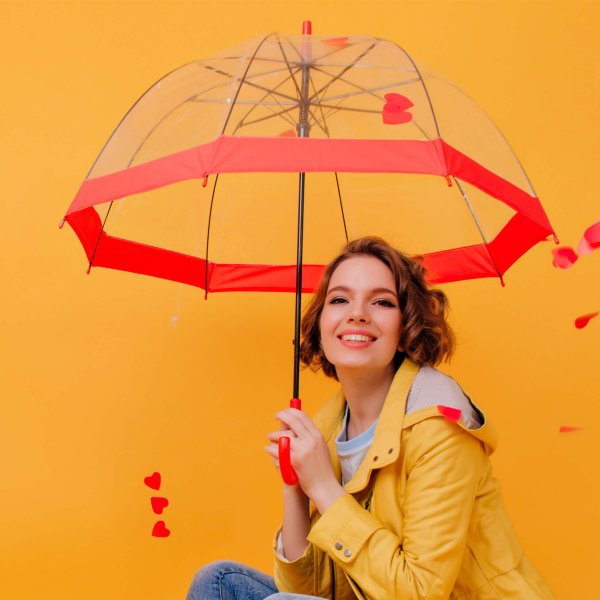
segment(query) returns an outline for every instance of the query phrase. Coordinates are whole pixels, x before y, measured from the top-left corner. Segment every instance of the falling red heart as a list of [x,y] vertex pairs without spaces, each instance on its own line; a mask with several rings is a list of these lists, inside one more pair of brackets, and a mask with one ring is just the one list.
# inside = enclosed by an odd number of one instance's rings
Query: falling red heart
[[144,477],[144,482],[146,486],[150,487],[151,489],[158,490],[160,489],[161,481],[161,476],[159,472],[155,472],[150,476]]
[[559,433],[566,433],[579,431],[583,431],[585,429],[580,427],[565,426],[561,426],[559,429]]
[[446,420],[450,422],[456,422],[460,419],[461,415],[461,410],[455,408],[442,405],[437,406],[439,412],[443,415]]
[[595,313],[591,313],[578,317],[575,321],[575,326],[577,329],[581,329],[585,327],[586,327],[590,320],[600,314],[599,312],[593,312]]
[[152,532],[152,536],[157,537],[167,537],[170,535],[171,531],[166,527],[165,522],[161,520],[156,522],[153,528]]
[[592,247],[589,243],[584,237],[579,241],[577,249],[577,253],[581,256],[587,256],[593,253],[596,248]]
[[279,135],[278,133],[278,137],[296,137],[296,131],[292,129],[291,129],[283,131]]
[[600,248],[600,222],[598,222],[588,228],[584,233],[584,238],[587,242],[592,248]]
[[410,122],[414,116],[411,113],[407,112],[409,108],[413,107],[414,103],[409,99],[402,95],[394,93],[389,93],[384,96],[386,103],[383,108],[382,115],[384,124],[401,124]]
[[553,258],[552,265],[558,268],[565,269],[569,268],[578,260],[578,256],[575,252],[571,247],[563,247],[552,250]]
[[151,503],[152,509],[155,514],[162,514],[163,510],[169,505],[168,499],[163,497],[151,497]]

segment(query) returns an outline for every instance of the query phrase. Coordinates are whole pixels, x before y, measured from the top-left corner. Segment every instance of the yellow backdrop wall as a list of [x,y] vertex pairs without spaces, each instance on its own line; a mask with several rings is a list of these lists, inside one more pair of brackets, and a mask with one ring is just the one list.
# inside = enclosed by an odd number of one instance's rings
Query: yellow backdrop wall
[[[487,110],[521,157],[563,244],[576,245],[586,227],[600,217],[598,196],[600,64],[600,4],[593,2],[528,2],[227,1],[211,2],[1,2],[2,103],[0,161],[2,302],[0,478],[0,597],[12,599],[183,598],[194,571],[208,561],[229,557],[271,571],[270,539],[280,517],[280,484],[263,449],[266,433],[276,426],[273,416],[289,399],[293,298],[286,295],[215,295],[205,302],[200,292],[158,280],[98,269],[88,277],[83,253],[73,233],[56,227],[101,147],[130,104],[152,83],[173,68],[267,31],[299,34],[302,20],[312,18],[314,34],[368,34],[395,40],[429,66],[463,88]],[[550,244],[541,244],[508,271],[506,289],[493,280],[448,285],[460,348],[448,369],[484,408],[501,433],[502,444],[494,459],[509,510],[530,558],[546,576],[559,598],[596,599],[600,581],[596,566],[599,498],[598,460],[600,318],[579,331],[572,323],[579,314],[600,310],[600,252],[583,258],[568,272],[551,267]],[[172,535],[162,539],[150,536],[155,520],[143,478],[156,470],[162,474],[161,494],[170,500],[163,516]],[[335,387],[320,376],[303,373],[304,408],[312,413]],[[579,426],[584,430],[559,435],[561,425]]]

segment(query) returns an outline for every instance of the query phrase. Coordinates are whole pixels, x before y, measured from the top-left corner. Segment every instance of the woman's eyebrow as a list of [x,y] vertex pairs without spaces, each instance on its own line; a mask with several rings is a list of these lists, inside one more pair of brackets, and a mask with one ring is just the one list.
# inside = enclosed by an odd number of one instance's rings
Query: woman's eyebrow
[[[397,297],[397,292],[388,288],[380,287],[369,290],[369,293],[373,294],[388,293],[396,297]],[[328,290],[327,294],[334,292],[340,292],[338,291],[344,292],[353,291],[350,287],[341,285],[333,287]]]

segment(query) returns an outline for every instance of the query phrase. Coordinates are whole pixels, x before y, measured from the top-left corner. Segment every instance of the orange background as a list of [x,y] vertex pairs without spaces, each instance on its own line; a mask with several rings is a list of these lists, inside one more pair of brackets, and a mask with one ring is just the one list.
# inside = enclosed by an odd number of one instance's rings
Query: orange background
[[[159,280],[97,269],[87,276],[84,254],[72,231],[56,227],[104,142],[127,109],[148,86],[171,69],[264,32],[300,33],[301,20],[310,17],[316,34],[367,34],[395,40],[426,64],[467,91],[491,115],[522,160],[563,244],[576,246],[584,230],[600,216],[598,196],[600,64],[600,4],[589,2],[476,2],[226,1],[212,2],[1,2],[2,114],[0,118],[2,302],[0,480],[0,598],[25,599],[183,598],[195,569],[209,561],[228,557],[271,571],[271,536],[280,517],[279,481],[263,448],[266,433],[276,427],[273,415],[290,397],[292,295],[216,294],[205,303],[200,292]],[[582,258],[567,272],[551,267],[551,243],[538,245],[506,274],[507,288],[492,280],[447,285],[460,347],[448,370],[487,412],[503,440],[494,460],[510,512],[529,556],[545,575],[559,598],[596,599],[600,581],[596,561],[599,530],[598,357],[600,317],[580,331],[573,326],[574,317],[600,309],[600,252]],[[150,536],[155,519],[143,478],[155,471],[163,473],[161,493],[171,501],[163,516],[172,535],[162,540]],[[302,374],[305,410],[313,412],[335,387],[320,376]],[[560,425],[580,426],[585,431],[558,434]]]

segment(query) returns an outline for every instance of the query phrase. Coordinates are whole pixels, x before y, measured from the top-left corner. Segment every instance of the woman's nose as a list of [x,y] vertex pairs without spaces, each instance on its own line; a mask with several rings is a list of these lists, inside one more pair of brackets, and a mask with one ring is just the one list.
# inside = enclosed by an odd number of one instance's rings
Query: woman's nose
[[364,323],[369,320],[368,313],[363,307],[354,305],[356,306],[352,306],[348,313],[347,318],[347,322],[359,322]]

